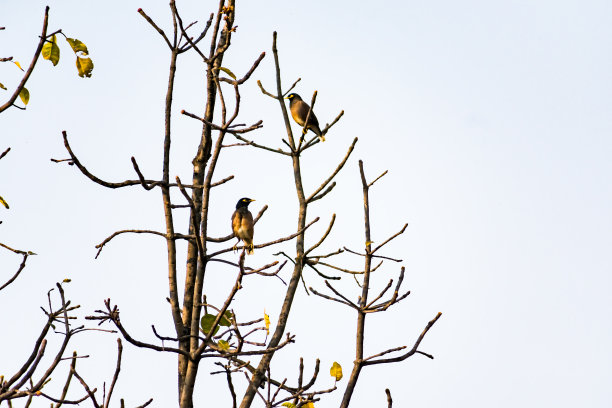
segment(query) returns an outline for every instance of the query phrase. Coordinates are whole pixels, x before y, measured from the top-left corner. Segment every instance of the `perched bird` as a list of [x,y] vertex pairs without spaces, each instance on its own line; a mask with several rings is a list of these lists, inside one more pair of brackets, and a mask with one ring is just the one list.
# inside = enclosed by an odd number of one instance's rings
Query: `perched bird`
[[252,214],[248,209],[248,205],[255,200],[248,198],[241,198],[236,205],[236,209],[232,216],[232,230],[238,241],[232,249],[237,250],[237,246],[241,240],[243,241],[248,254],[253,254],[254,250],[253,240],[254,234],[254,223]]
[[[290,108],[291,114],[293,118],[300,126],[304,126],[305,121],[307,116],[310,109],[309,105],[301,99],[299,95],[295,93],[291,93],[285,98],[290,100]],[[310,130],[318,136],[322,143],[326,140],[320,129],[319,124],[314,112],[310,112],[310,116],[308,121],[307,130]]]

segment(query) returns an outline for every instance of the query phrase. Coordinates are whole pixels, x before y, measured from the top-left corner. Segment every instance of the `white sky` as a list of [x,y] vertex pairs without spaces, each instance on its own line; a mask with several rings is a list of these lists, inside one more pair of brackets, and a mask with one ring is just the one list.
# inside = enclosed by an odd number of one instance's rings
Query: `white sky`
[[[409,222],[407,233],[384,252],[403,259],[407,270],[404,286],[413,293],[391,311],[368,320],[367,354],[414,342],[426,323],[439,311],[444,313],[420,347],[436,356],[433,361],[418,355],[400,364],[365,368],[352,407],[386,406],[384,388],[390,387],[396,406],[447,407],[583,406],[607,408],[612,400],[611,260],[612,236],[612,134],[612,3],[605,1],[438,1],[363,3],[343,1],[267,1],[238,3],[234,43],[223,64],[241,76],[263,50],[268,55],[243,91],[242,124],[264,119],[264,128],[252,138],[279,147],[284,128],[277,103],[259,92],[255,80],[274,90],[271,32],[277,29],[284,85],[302,77],[296,91],[306,100],[318,89],[316,110],[320,123],[330,122],[343,108],[346,114],[324,143],[307,152],[304,166],[307,192],[314,189],[343,155],[353,137],[360,137],[355,153],[337,180],[339,185],[326,201],[314,204],[309,217],[322,216],[308,239],[315,243],[334,211],[338,216],[336,227],[324,250],[363,246],[361,194],[356,160],[364,158],[369,178],[390,170],[371,192],[373,239],[379,243]],[[0,295],[3,329],[0,374],[10,373],[27,354],[44,317],[38,308],[55,282],[69,277],[68,296],[83,307],[80,316],[91,314],[108,297],[120,306],[124,325],[143,340],[154,341],[149,325],[170,336],[164,242],[158,237],[124,236],[109,244],[97,261],[94,246],[116,230],[127,228],[163,229],[161,194],[136,187],[114,191],[92,184],[73,167],[50,163],[49,158],[66,158],[60,131],[67,130],[74,150],[93,173],[110,182],[136,178],[129,159],[133,154],[147,177],[160,177],[168,52],[162,40],[136,11],[140,6],[165,29],[171,28],[167,1],[107,3],[51,1],[50,32],[59,28],[88,44],[95,66],[92,79],[78,79],[68,44],[61,43],[62,59],[57,67],[41,60],[27,86],[32,96],[26,112],[11,108],[0,117],[0,150],[13,149],[0,163],[0,193],[12,207],[0,210],[0,242],[40,254],[29,259],[24,275]],[[294,231],[296,202],[288,159],[265,152],[231,149],[220,163],[216,180],[234,174],[237,179],[219,188],[213,202],[212,229],[218,237],[229,233],[229,218],[238,197],[254,197],[253,213],[266,203],[271,207],[256,229],[256,244]],[[343,307],[300,292],[288,330],[297,335],[297,343],[278,354],[271,373],[294,384],[300,355],[310,371],[317,356],[322,362],[320,389],[334,384],[327,374],[333,360],[341,363],[347,376],[353,361],[355,316]],[[176,357],[137,349],[125,343],[124,365],[116,395],[133,407],[153,396],[155,406],[172,406],[176,400]],[[0,57],[12,56],[26,66],[38,40],[45,2],[0,2]],[[80,371],[98,388],[113,375],[116,335],[93,332],[78,336],[71,348],[93,357],[79,362]],[[236,310],[244,320],[261,317],[265,307],[275,323],[284,287],[277,279],[249,278],[237,299]],[[174,110],[202,113],[203,65],[194,54],[180,58]],[[186,181],[201,127],[194,120],[175,115],[172,173]],[[197,406],[227,406],[224,378],[200,376],[196,391]],[[220,302],[234,279],[233,271],[218,267],[207,272],[209,301]],[[205,21],[217,2],[178,2],[184,21]],[[11,63],[0,64],[0,81],[11,89],[21,74]],[[19,262],[18,257],[0,252],[0,277],[11,275]],[[400,266],[388,264],[374,279],[374,290],[396,277]],[[275,259],[277,248],[259,251],[250,261],[259,266]],[[323,280],[307,270],[307,284],[323,291]],[[343,388],[316,406],[337,406]],[[349,277],[338,285],[357,298],[357,288]],[[357,269],[360,263],[347,256],[342,265]],[[187,225],[186,213],[177,212],[179,229]],[[73,396],[84,394],[74,385]],[[10,94],[0,91],[0,102]],[[184,266],[184,244],[179,254]]]

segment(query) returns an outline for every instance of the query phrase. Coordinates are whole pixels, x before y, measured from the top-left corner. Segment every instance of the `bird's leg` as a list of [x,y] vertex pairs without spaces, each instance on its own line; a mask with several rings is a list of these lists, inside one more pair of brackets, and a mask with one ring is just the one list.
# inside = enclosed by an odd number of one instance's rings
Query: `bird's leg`
[[238,238],[237,243],[233,246],[232,250],[233,248],[233,252],[237,252],[238,251],[238,247],[237,249],[239,242],[240,244],[240,238]]

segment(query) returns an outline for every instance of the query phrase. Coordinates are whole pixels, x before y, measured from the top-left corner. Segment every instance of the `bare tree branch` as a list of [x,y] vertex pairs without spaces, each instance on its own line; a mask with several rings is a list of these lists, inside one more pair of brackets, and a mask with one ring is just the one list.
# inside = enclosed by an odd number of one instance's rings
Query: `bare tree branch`
[[[402,361],[408,358],[417,353],[417,349],[423,339],[429,330],[436,322],[440,318],[442,314],[440,311],[427,325],[423,331],[414,344],[411,350],[404,354],[400,356],[394,358],[390,358],[374,360],[364,361],[363,365],[371,365],[389,363]],[[425,353],[419,352],[419,353],[433,359],[433,356]]]
[[0,243],[0,247],[5,248],[15,253],[19,254],[23,256],[22,261],[20,265],[17,270],[12,277],[8,279],[5,283],[0,286],[0,292],[14,282],[24,269],[26,265],[26,262],[30,252],[27,252],[13,249],[4,244]]
[[404,232],[408,226],[408,223],[406,223],[401,230],[386,240],[381,244],[376,247],[372,252],[373,254],[376,252],[385,245],[398,236],[404,233]]
[[354,138],[354,139],[349,148],[343,159],[331,175],[305,200],[308,202],[312,202],[315,197],[328,185],[339,172],[342,168],[350,156],[359,138]]
[[387,395],[388,408],[392,408],[392,405],[393,403],[390,390],[387,388],[386,390],[385,388],[386,397]]
[[0,160],[6,156],[11,149],[9,146],[7,149],[0,154]]
[[164,31],[160,28],[157,25],[140,7],[138,11],[141,15],[162,37],[165,41],[169,48],[174,48],[174,47],[170,42]]
[[40,36],[40,39],[29,66],[20,82],[14,92],[8,100],[4,104],[0,106],[0,112],[2,112],[13,105],[15,101],[21,92],[24,88],[27,82],[33,71],[37,61],[41,53],[42,48],[47,38],[47,30],[48,22],[49,6],[46,6],[44,14],[42,32]]
[[306,251],[305,252],[305,256],[306,256],[315,249],[319,247],[328,236],[330,233],[333,227],[336,218],[336,214],[334,213],[331,220],[327,230],[326,231],[319,241]]

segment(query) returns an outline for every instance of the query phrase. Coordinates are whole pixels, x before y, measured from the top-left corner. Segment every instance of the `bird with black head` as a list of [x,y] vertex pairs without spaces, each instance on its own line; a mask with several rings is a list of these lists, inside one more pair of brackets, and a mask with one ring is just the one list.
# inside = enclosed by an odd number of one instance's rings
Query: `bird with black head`
[[255,200],[246,197],[239,200],[236,205],[236,209],[232,216],[232,230],[235,236],[238,240],[236,244],[233,248],[235,252],[239,243],[242,240],[249,255],[254,254],[254,246],[253,242],[254,232],[254,223],[252,214],[248,209],[248,205]]
[[[299,95],[295,93],[291,93],[285,98],[290,100],[290,111],[293,118],[300,126],[304,126],[310,107],[307,103],[303,101]],[[308,121],[306,128],[316,134],[323,143],[325,138],[320,129],[319,124],[314,112],[311,112]]]

